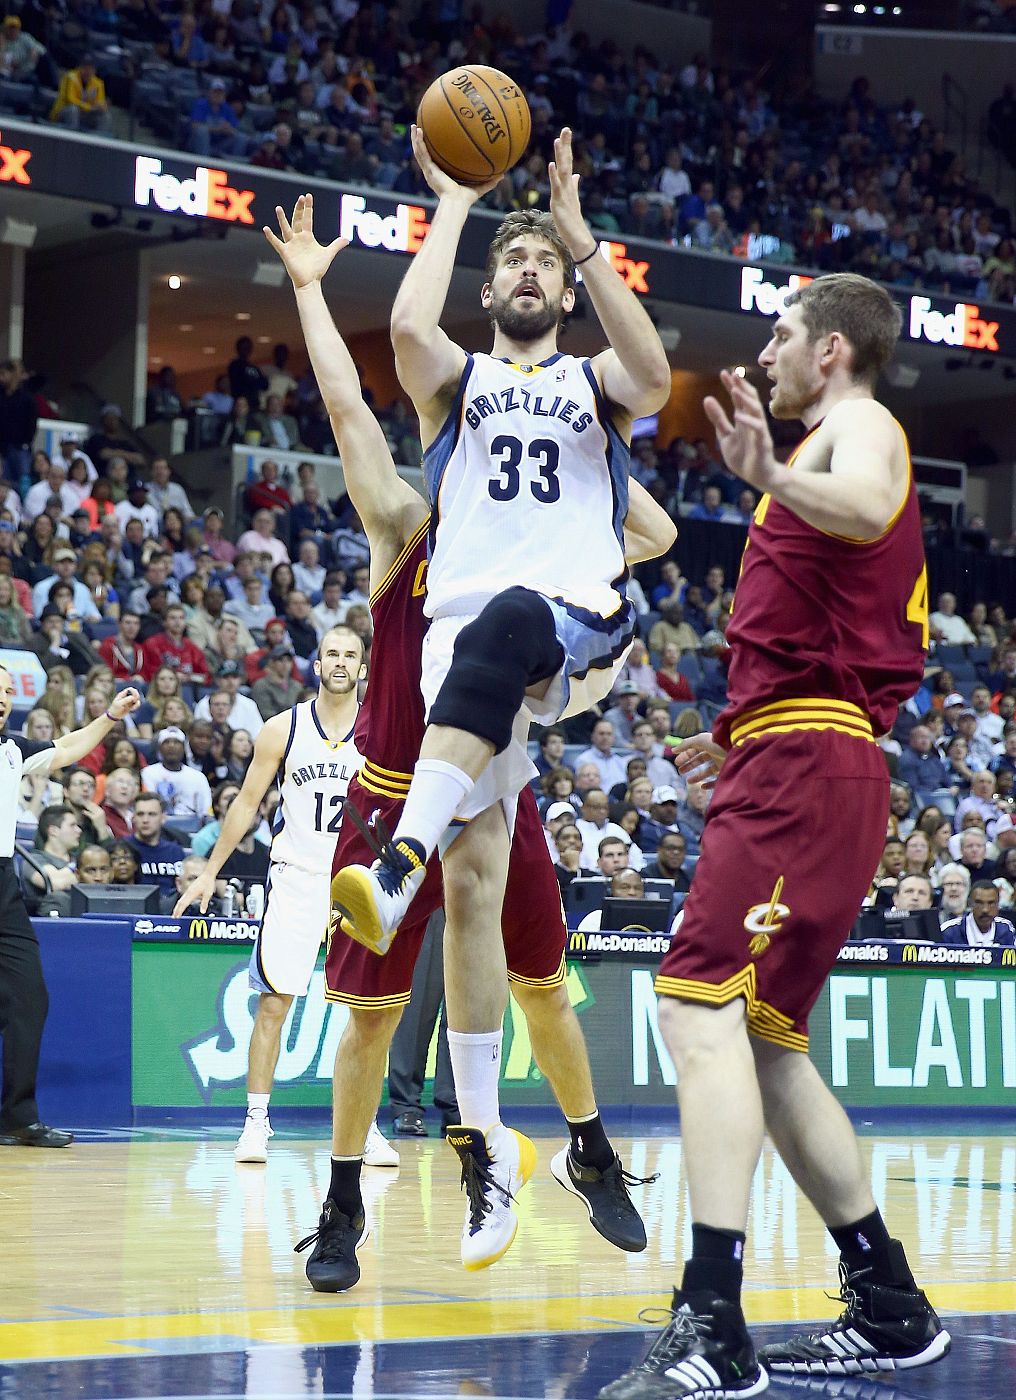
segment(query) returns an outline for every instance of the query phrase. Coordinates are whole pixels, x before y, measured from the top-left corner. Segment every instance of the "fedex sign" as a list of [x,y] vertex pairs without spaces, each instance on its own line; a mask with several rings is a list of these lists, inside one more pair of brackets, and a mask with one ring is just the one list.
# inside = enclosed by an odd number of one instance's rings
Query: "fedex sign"
[[999,350],[998,336],[999,322],[981,319],[978,305],[956,303],[952,312],[946,313],[933,310],[929,297],[914,295],[910,301],[909,334],[912,339],[995,352]]
[[0,143],[0,182],[4,182],[25,185],[31,185],[31,177],[27,169],[28,164],[31,158],[31,151],[27,149],[19,149]]
[[135,162],[134,202],[138,207],[145,208],[153,204],[164,212],[251,225],[255,222],[251,207],[255,191],[236,189],[229,185],[226,171],[198,165],[192,178],[180,179],[164,170],[160,159],[138,156]]
[[740,309],[747,312],[756,311],[766,316],[778,315],[786,311],[787,296],[814,280],[808,276],[792,274],[786,284],[777,284],[766,280],[761,268],[747,266],[741,269],[740,288]]
[[339,235],[350,242],[357,242],[366,247],[413,254],[421,247],[430,226],[423,207],[398,203],[392,215],[383,216],[366,208],[366,200],[360,196],[342,194],[340,204]]

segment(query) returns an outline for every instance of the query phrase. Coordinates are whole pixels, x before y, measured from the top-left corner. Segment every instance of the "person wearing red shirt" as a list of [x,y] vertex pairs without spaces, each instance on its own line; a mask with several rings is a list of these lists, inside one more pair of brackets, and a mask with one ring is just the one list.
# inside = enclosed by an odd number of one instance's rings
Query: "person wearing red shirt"
[[656,681],[661,690],[672,700],[693,704],[695,699],[694,693],[687,679],[677,668],[680,657],[680,648],[673,642],[664,643],[660,665],[656,672]]
[[171,604],[166,610],[164,618],[164,631],[151,637],[143,646],[142,678],[148,683],[161,666],[170,666],[184,680],[195,680],[202,684],[209,684],[209,670],[206,656],[185,634],[186,616],[183,606],[179,604]]
[[109,668],[117,681],[142,679],[143,645],[138,639],[141,621],[140,616],[133,611],[125,610],[121,614],[116,635],[103,638],[96,647],[103,661]]
[[[265,662],[270,652],[278,646],[286,646],[292,650],[285,620],[279,616],[269,620],[265,629],[265,645],[247,655],[244,660],[247,684],[252,684],[265,676]],[[296,664],[294,655],[294,679],[302,680],[302,673]]]
[[267,509],[276,512],[286,512],[292,507],[292,500],[286,488],[278,483],[279,471],[277,463],[269,459],[263,462],[261,468],[261,480],[250,485],[245,492],[245,508],[251,516],[259,509]]

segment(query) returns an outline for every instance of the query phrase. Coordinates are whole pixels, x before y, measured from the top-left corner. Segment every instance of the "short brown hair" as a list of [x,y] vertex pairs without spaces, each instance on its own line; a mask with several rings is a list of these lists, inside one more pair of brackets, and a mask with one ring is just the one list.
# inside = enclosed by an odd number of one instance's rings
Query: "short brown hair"
[[574,259],[558,231],[551,214],[541,210],[522,210],[509,213],[500,224],[488,248],[484,272],[485,278],[489,282],[495,274],[501,254],[518,238],[527,235],[533,235],[544,240],[554,248],[561,262],[565,290],[575,287],[575,268]]
[[820,277],[790,294],[786,299],[786,306],[800,304],[804,323],[811,341],[838,331],[849,341],[853,351],[851,371],[854,378],[875,381],[878,375],[893,358],[902,323],[902,313],[884,288],[867,277],[851,273],[837,273]]

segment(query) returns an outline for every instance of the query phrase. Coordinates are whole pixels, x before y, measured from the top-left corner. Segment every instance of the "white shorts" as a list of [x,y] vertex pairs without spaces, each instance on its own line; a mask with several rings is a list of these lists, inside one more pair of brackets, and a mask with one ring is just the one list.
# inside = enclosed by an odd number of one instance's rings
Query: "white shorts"
[[[528,696],[514,721],[511,740],[506,749],[492,758],[476,782],[470,796],[456,814],[460,820],[470,820],[498,802],[504,804],[509,833],[514,829],[515,798],[539,772],[528,755],[527,744],[531,723],[549,725],[562,718],[587,710],[610,692],[630,652],[634,629],[634,613],[628,604],[624,610],[625,618],[613,630],[586,626],[557,602],[544,598],[554,616],[556,634],[565,652],[565,663],[551,681],[545,696],[540,701]],[[477,613],[437,617],[431,623],[424,639],[421,687],[427,716],[451,666],[455,641],[460,631],[476,617]]]
[[316,873],[282,862],[271,862],[266,890],[266,902],[259,933],[251,954],[248,983],[253,990],[301,996],[306,994],[324,938],[330,911],[330,873]]

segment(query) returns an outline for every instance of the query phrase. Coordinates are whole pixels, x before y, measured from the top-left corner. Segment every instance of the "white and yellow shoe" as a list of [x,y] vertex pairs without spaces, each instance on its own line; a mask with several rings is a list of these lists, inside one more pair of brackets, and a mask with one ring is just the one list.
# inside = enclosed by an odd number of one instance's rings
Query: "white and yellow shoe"
[[490,1266],[503,1256],[513,1243],[519,1225],[514,1199],[536,1170],[537,1154],[533,1142],[523,1135],[498,1123],[485,1134],[475,1128],[448,1126],[446,1139],[456,1152],[461,1164],[461,1183],[468,1196],[461,1239],[461,1260],[467,1270],[476,1271]]
[[242,1132],[234,1149],[234,1160],[238,1163],[252,1163],[261,1164],[266,1163],[268,1154],[268,1141],[274,1134],[267,1115],[258,1113],[254,1116],[248,1114]]
[[337,871],[331,882],[331,915],[341,915],[341,930],[379,956],[387,953],[398,929],[426,875],[426,864],[419,852],[407,841],[384,845],[379,858],[371,866],[349,865]]

